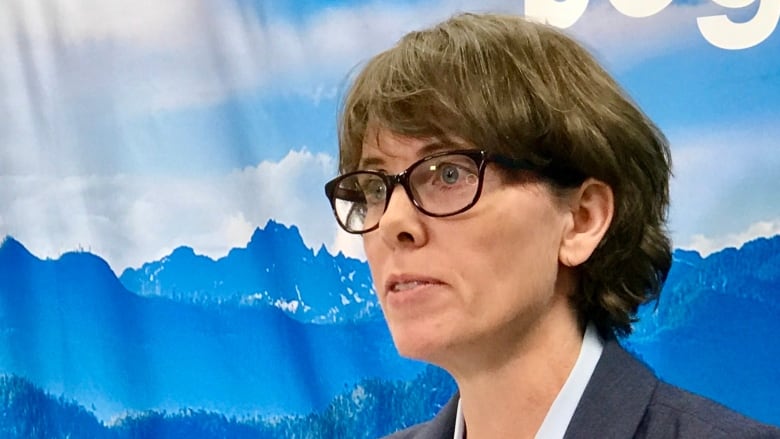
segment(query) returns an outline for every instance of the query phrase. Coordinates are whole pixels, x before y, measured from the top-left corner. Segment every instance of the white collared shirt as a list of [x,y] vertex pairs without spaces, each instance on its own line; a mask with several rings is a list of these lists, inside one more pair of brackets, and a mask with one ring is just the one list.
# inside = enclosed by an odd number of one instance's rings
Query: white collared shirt
[[[536,439],[559,439],[563,438],[577,406],[593,373],[603,351],[604,343],[592,322],[586,328],[580,352],[574,366],[567,379],[550,408],[543,422],[535,436]],[[454,439],[465,439],[465,422],[461,408],[461,404],[459,399],[456,417]]]

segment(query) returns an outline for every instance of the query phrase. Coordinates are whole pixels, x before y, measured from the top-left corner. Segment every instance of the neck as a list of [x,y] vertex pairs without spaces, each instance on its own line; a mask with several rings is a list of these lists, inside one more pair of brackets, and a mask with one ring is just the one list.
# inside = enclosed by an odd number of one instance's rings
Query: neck
[[466,423],[469,439],[504,437],[533,438],[576,362],[582,343],[583,329],[578,326],[576,316],[569,306],[558,308],[569,315],[549,316],[522,330],[522,335],[514,334],[516,342],[512,344],[502,343],[503,348],[495,353],[485,346],[474,347],[473,355],[458,355],[460,359],[467,359],[447,368],[457,382],[460,390],[462,409]]

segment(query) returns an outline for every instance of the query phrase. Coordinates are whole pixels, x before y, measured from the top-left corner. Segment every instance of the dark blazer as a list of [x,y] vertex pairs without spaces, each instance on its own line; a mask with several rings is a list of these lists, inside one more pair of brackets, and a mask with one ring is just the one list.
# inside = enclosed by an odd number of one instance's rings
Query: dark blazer
[[[649,369],[628,353],[615,340],[608,340],[600,359],[576,409],[565,435],[565,439],[594,438],[604,439],[705,438],[765,438],[780,439],[780,429],[758,423],[732,411],[723,406],[658,380]],[[430,421],[393,434],[387,439],[449,439],[453,438],[457,404],[457,394],[447,404],[435,418]]]

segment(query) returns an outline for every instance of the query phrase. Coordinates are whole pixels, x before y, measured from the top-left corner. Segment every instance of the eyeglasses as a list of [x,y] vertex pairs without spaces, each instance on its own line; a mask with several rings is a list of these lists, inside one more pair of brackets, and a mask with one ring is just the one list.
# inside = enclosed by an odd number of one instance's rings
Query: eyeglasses
[[432,217],[445,217],[462,213],[475,205],[481,194],[486,166],[490,162],[496,162],[505,167],[516,169],[532,169],[530,163],[496,155],[492,155],[480,150],[456,150],[436,153],[418,160],[401,173],[394,175],[372,170],[361,170],[342,175],[326,183],[325,192],[330,202],[338,222],[345,231],[355,234],[363,234],[377,229],[381,218],[388,206],[391,194],[396,185],[400,184],[415,207],[422,213]]

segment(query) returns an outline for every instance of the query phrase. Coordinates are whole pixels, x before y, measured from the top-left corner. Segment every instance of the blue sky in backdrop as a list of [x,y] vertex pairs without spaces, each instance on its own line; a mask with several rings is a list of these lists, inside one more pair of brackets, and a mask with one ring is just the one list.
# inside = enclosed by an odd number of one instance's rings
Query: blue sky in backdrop
[[[253,229],[271,219],[298,225],[307,245],[360,256],[360,240],[339,234],[322,191],[322,184],[336,173],[336,112],[347,74],[355,64],[392,45],[405,32],[437,22],[459,11],[525,12],[524,1],[389,1],[133,0],[9,0],[0,11],[0,236],[12,234],[38,255],[53,257],[76,248],[88,249],[107,259],[116,272],[163,256],[179,245],[190,245],[200,252],[217,258],[233,247],[246,245]],[[627,1],[569,0],[558,4],[588,3],[583,14],[568,30],[587,45],[670,137],[675,163],[671,223],[675,245],[707,253],[757,237],[780,233],[780,152],[780,31],[776,30],[780,2],[773,0],[744,1],[742,8],[725,8],[726,0],[674,2],[648,17],[629,17],[614,6]],[[744,27],[730,29],[730,36],[747,34],[745,26],[762,22],[769,31],[749,48],[725,51],[707,38],[696,19],[723,14]]]

